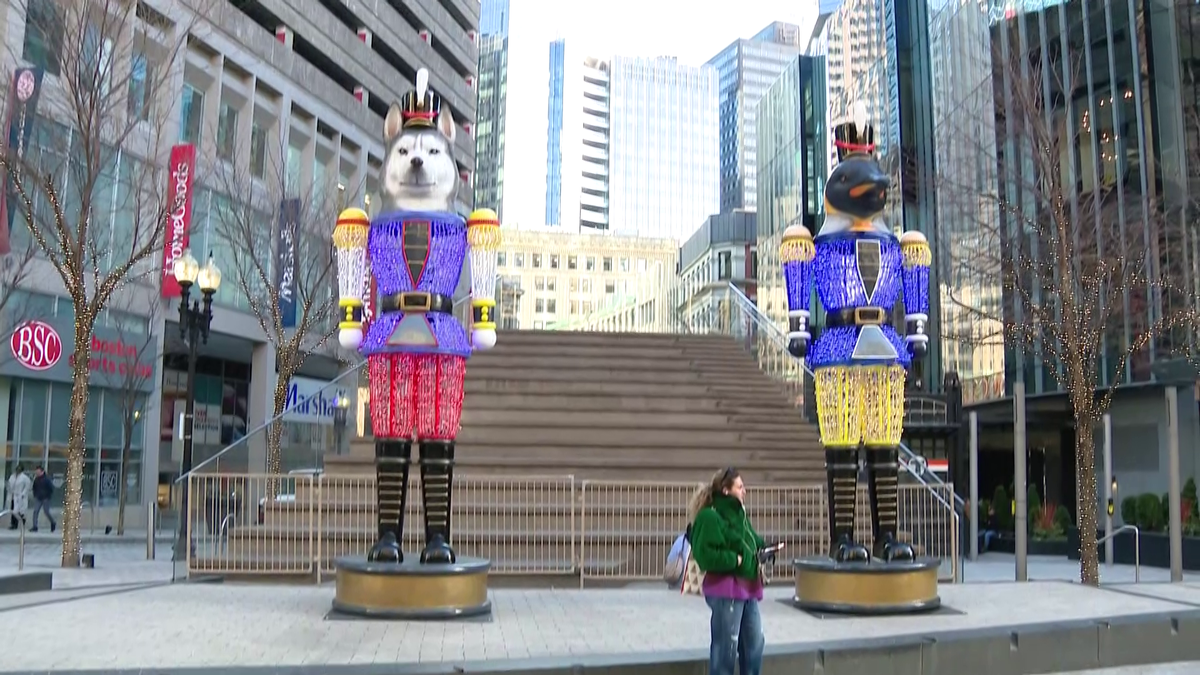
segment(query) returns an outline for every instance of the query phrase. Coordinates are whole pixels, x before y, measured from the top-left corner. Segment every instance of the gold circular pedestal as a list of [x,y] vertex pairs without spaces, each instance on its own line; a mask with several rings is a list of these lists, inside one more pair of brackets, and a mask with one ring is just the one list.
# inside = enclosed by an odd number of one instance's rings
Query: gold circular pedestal
[[372,618],[420,620],[461,618],[489,614],[491,609],[488,593],[489,560],[461,557],[453,564],[422,564],[415,560],[397,564],[367,562],[364,557],[347,557],[336,560],[336,593],[333,605],[334,611]]
[[826,557],[794,560],[795,578],[795,593],[792,603],[799,608],[819,612],[867,615],[881,615],[912,613],[935,610],[941,606],[938,590],[938,576],[940,561],[929,559],[906,563],[839,563]]

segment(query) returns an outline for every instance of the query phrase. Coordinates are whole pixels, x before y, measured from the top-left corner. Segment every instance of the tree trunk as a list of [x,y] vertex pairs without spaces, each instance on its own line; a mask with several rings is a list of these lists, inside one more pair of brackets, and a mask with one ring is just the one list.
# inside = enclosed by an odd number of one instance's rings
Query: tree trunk
[[[130,449],[130,441],[129,436],[131,431],[127,429],[125,435],[125,439],[122,450],[119,474],[118,499],[118,514],[116,530],[118,536],[124,535],[125,518],[126,508],[128,468]],[[154,523],[149,523],[147,528],[152,528]]]
[[[282,472],[282,449],[281,445],[283,425],[277,422],[270,425],[267,431],[268,444],[267,469],[268,474],[278,474]],[[277,419],[285,411],[287,400],[288,388],[293,375],[290,369],[281,369],[277,376],[277,381],[274,394],[271,419]]]
[[70,406],[66,480],[64,494],[64,509],[61,517],[63,536],[61,567],[78,567],[80,563],[81,546],[80,537],[80,523],[82,512],[82,475],[85,465],[85,422],[87,411],[92,322],[85,317],[77,317],[74,344],[75,349],[71,365],[73,382]]
[[1081,410],[1077,408],[1075,413],[1076,433],[1077,515],[1077,522],[1080,538],[1080,576],[1082,583],[1093,586],[1099,586],[1099,559],[1097,547],[1097,506],[1098,502],[1094,455],[1094,430],[1095,416],[1090,410]]

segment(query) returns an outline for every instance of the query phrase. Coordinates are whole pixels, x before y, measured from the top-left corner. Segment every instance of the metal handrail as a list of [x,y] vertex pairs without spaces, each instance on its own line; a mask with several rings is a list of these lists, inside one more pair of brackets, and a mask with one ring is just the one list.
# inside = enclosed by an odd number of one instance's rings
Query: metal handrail
[[[799,362],[804,371],[811,377],[816,377],[807,362],[791,355],[787,350],[786,336],[780,328],[755,305],[734,283],[730,282],[728,286],[731,296],[738,305],[740,310],[750,318],[760,328],[765,330],[780,349],[791,358]],[[910,471],[909,473],[920,483],[930,490],[934,497],[950,510],[965,514],[965,501],[950,489],[954,505],[943,498],[938,490],[920,474]],[[901,442],[898,447],[906,456],[906,461],[921,457]],[[930,474],[940,488],[949,488],[948,484],[936,474]]]
[[[216,461],[222,456],[231,450],[244,444],[252,437],[291,413],[291,409],[285,409],[284,411],[245,433],[242,437],[222,449],[215,454],[181,475],[173,481],[174,485],[180,483],[204,467]],[[353,374],[358,374],[368,361],[363,360],[328,383],[316,392],[296,403],[302,405],[317,398],[328,388]]]
[[26,529],[25,525],[24,514],[21,514],[12,509],[0,511],[0,521],[5,516],[15,517],[19,523],[18,546],[18,571],[23,571],[24,567],[25,551],[25,535]]
[[1098,540],[1097,545],[1106,543],[1118,534],[1127,531],[1133,531],[1135,539],[1135,583],[1140,583],[1140,529],[1134,525],[1127,524],[1120,527],[1108,534]]

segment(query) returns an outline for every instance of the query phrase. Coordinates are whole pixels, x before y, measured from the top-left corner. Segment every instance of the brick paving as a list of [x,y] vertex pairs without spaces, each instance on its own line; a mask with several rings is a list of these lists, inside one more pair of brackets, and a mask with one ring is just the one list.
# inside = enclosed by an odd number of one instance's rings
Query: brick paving
[[[5,635],[10,644],[37,645],[54,634],[53,649],[14,650],[6,654],[0,670],[33,670],[258,666],[398,664],[683,651],[704,652],[708,643],[708,611],[700,599],[661,589],[597,590],[494,590],[494,615],[488,622],[375,622],[327,619],[333,587],[226,584],[164,584],[131,592],[100,594],[60,603],[24,607]],[[1200,604],[1200,586],[1140,586],[1101,591],[1059,581],[1022,584],[979,584],[942,587],[944,603],[960,612],[914,617],[819,620],[777,601],[789,596],[790,588],[771,587],[762,608],[768,645],[819,643],[868,635],[879,637],[1040,622],[1094,619],[1179,610],[1179,600]]]

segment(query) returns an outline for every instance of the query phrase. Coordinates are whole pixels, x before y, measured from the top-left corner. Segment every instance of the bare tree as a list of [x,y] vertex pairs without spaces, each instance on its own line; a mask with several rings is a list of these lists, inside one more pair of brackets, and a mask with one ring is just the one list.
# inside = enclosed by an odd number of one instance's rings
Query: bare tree
[[[149,385],[155,377],[156,369],[155,364],[161,362],[161,355],[156,351],[157,337],[148,328],[156,324],[154,315],[143,317],[128,311],[128,319],[115,324],[116,337],[115,344],[104,356],[104,369],[109,396],[118,396],[122,443],[118,488],[118,513],[116,529],[118,535],[124,535],[130,459],[132,446],[139,422],[144,422]],[[153,529],[153,523],[148,523],[147,527]]]
[[64,494],[62,566],[79,565],[85,417],[87,408],[91,337],[98,318],[111,300],[152,286],[169,207],[165,173],[158,169],[167,137],[175,132],[177,92],[172,85],[196,14],[177,5],[159,10],[155,0],[19,0],[9,13],[25,17],[25,41],[16,59],[34,63],[37,68],[18,72],[17,97],[37,91],[37,109],[28,111],[18,144],[0,148],[0,168],[8,182],[9,208],[15,214],[13,240],[31,242],[47,272],[37,282],[53,284],[56,275],[72,305],[74,318],[73,353],[67,474]]
[[[948,311],[962,318],[957,328],[947,321],[945,339],[995,348],[999,340],[1050,371],[1050,377],[1066,390],[1075,425],[1076,515],[1081,541],[1081,581],[1098,585],[1097,524],[1098,501],[1094,457],[1094,431],[1130,364],[1149,363],[1148,352],[1186,354],[1188,327],[1196,325],[1195,296],[1183,282],[1185,270],[1164,249],[1182,238],[1181,221],[1152,185],[1148,195],[1120,174],[1126,158],[1118,160],[1111,115],[1097,114],[1125,92],[1105,92],[1102,99],[1089,98],[1081,54],[1024,46],[999,26],[986,77],[975,97],[952,115],[959,122],[944,129],[956,159],[938,168],[940,221],[950,230],[941,251],[943,268],[942,300]],[[981,133],[980,120],[989,121]]]
[[[273,394],[271,418],[280,416],[286,408],[289,384],[310,354],[327,343],[337,328],[336,270],[331,237],[344,186],[333,186],[317,178],[305,181],[287,161],[286,151],[266,154],[258,164],[253,157],[243,162],[234,148],[225,148],[225,159],[217,157],[212,174],[226,200],[215,213],[217,233],[229,244],[232,267],[228,274],[247,299],[248,309],[275,350],[277,379]],[[267,431],[267,473],[274,474],[281,472],[283,424],[272,424]]]

